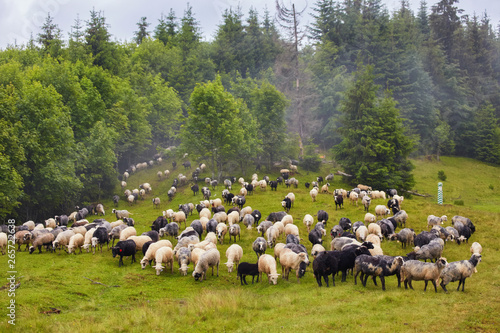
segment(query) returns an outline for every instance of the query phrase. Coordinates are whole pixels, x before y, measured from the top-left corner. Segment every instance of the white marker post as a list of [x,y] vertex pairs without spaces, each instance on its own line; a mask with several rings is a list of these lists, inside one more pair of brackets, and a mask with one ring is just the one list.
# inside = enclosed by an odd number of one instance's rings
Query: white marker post
[[443,184],[440,182],[438,184],[438,204],[441,205],[443,204],[443,192],[442,188]]

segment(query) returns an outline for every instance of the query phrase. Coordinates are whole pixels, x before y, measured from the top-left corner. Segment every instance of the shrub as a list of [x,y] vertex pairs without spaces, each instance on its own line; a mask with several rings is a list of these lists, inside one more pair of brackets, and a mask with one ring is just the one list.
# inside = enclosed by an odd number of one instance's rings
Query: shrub
[[489,188],[490,190],[494,190],[494,186],[491,184],[490,183]]
[[460,206],[464,206],[464,200],[455,200],[454,203],[454,205]]
[[319,171],[321,163],[321,159],[317,156],[309,155],[305,155],[307,156],[304,156],[301,162],[301,165],[304,170],[312,171],[317,172]]
[[446,181],[447,177],[445,174],[444,170],[439,170],[438,173],[438,179],[442,181]]

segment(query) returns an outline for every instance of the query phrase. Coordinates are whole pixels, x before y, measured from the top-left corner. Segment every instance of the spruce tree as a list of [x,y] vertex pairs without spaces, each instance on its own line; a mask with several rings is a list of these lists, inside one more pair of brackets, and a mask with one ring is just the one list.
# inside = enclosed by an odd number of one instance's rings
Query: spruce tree
[[498,135],[499,131],[498,120],[495,116],[494,109],[490,103],[480,106],[475,116],[475,121],[477,130],[473,144],[474,144],[475,158],[485,162],[499,164],[500,162],[500,148]]

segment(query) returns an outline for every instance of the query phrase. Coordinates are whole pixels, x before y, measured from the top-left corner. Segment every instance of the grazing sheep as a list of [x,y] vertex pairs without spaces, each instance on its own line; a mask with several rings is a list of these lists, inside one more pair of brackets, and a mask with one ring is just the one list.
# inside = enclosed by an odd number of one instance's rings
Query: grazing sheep
[[161,202],[160,198],[158,197],[154,198],[152,200],[153,205],[155,208],[159,208],[159,206]]
[[177,223],[179,224],[183,222],[184,222],[186,228],[186,215],[184,211],[179,211],[175,213],[174,213],[172,217],[172,220]]
[[382,238],[381,228],[378,224],[374,223],[370,223],[368,226],[368,233],[370,234],[374,234],[380,237],[381,240]]
[[377,235],[373,234],[368,234],[365,239],[364,241],[369,242],[380,247],[381,242],[379,237]]
[[424,290],[425,292],[429,281],[431,281],[435,289],[436,294],[437,292],[437,283],[440,277],[441,272],[448,264],[446,258],[440,258],[434,263],[429,263],[423,262],[416,260],[409,260],[405,262],[401,268],[401,281],[404,281],[405,289],[408,289],[408,283],[411,289],[413,289],[412,285],[412,281],[425,280],[425,285]]
[[107,245],[108,251],[109,249],[109,235],[107,229],[104,227],[98,227],[94,232],[92,237],[91,240],[91,247],[92,245],[93,252],[95,255],[95,250],[97,246],[100,246],[100,251],[102,254],[102,248],[104,243],[108,244]]
[[440,217],[433,215],[429,215],[427,218],[427,228],[440,225],[440,224],[444,224],[444,221],[447,221],[447,217],[448,216],[444,215]]
[[238,267],[240,261],[243,255],[243,250],[241,246],[237,244],[232,244],[226,251],[226,258],[228,259],[226,263],[224,264],[228,267],[228,271],[230,274],[233,270],[234,264]]
[[320,244],[316,244],[312,247],[311,251],[311,255],[315,258],[322,252],[324,252],[327,250]]
[[251,274],[252,278],[252,284],[254,283],[254,279],[256,275],[257,277],[257,282],[259,282],[259,274],[258,263],[253,264],[246,262],[241,262],[238,266],[237,271],[237,275],[240,279],[240,282],[242,286],[243,284],[248,285],[246,281],[246,276]]
[[116,215],[116,219],[123,219],[124,217],[127,218],[131,215],[133,214],[131,213],[126,210],[118,210],[114,209],[113,208],[112,213]]
[[[174,254],[173,253],[172,248],[167,246],[163,246],[156,250],[155,255],[155,261],[156,265],[154,267],[156,271],[156,275],[158,276],[163,270],[167,265],[170,266],[171,273],[173,273]],[[161,264],[165,263],[165,267]]]
[[123,264],[123,257],[132,256],[132,260],[131,263],[135,262],[136,245],[134,241],[132,240],[127,240],[123,241],[119,241],[116,245],[117,246],[112,247],[112,255],[114,259],[118,254],[120,256],[119,263],[120,268]]
[[213,219],[214,219],[219,223],[226,223],[227,221],[227,214],[224,212],[217,212],[217,213],[213,215]]
[[293,224],[293,216],[288,214],[286,214],[282,217],[281,221],[286,228],[287,223],[288,224]]
[[302,277],[299,267],[303,261],[306,265],[310,263],[307,254],[308,253],[296,253],[290,250],[289,251],[281,253],[280,259],[280,263],[282,267],[282,277],[288,281],[288,277],[291,269],[296,270],[297,283],[300,283],[300,277]]
[[352,226],[352,230],[355,234],[357,230],[360,226],[365,226],[363,222],[359,221],[356,221]]
[[408,253],[407,256],[411,259],[424,259],[425,261],[428,259],[432,260],[434,259],[438,260],[441,256],[444,248],[444,242],[441,238],[437,238],[432,240],[429,244],[423,245],[422,247],[418,247],[418,246],[414,248],[414,252]]
[[457,244],[460,244],[462,240],[462,238],[460,238],[460,236],[458,232],[454,227],[450,226],[449,226],[445,228],[446,232],[449,234],[448,239],[449,240],[453,240],[457,242]]
[[303,221],[304,225],[307,227],[307,231],[309,234],[312,225],[314,224],[314,219],[310,214],[306,214],[304,217]]
[[375,207],[375,211],[377,219],[378,219],[379,216],[385,218],[390,212],[390,211],[386,206],[382,205],[378,205]]
[[125,227],[120,233],[119,240],[122,241],[127,240],[129,237],[138,235],[137,234],[137,232],[135,228],[133,227]]
[[103,205],[99,203],[99,204],[96,205],[95,211],[95,215],[97,215],[101,214],[103,216],[105,215],[105,211]]
[[299,234],[299,230],[297,226],[293,224],[287,224],[284,230],[285,236],[290,235],[290,234],[300,238]]
[[181,248],[177,251],[176,255],[178,262],[179,266],[179,270],[182,276],[187,276],[188,266],[190,262],[191,250],[187,248]]
[[382,290],[386,291],[385,284],[385,276],[396,274],[396,270],[398,272],[403,264],[403,259],[400,255],[390,262],[386,261],[385,256],[377,256],[361,255],[357,257],[356,256],[354,270],[355,274],[354,279],[354,283],[357,284],[357,277],[360,272],[361,274],[360,278],[364,287],[366,287],[366,283],[369,276],[373,276],[373,280],[376,285],[376,277],[379,276],[381,281],[382,286]]
[[152,240],[149,236],[131,236],[126,240],[133,240],[136,244],[136,251],[141,251],[144,244],[149,241],[153,241]]
[[390,235],[388,239],[391,240],[396,240],[401,243],[403,249],[404,248],[405,248],[413,243],[414,236],[414,232],[410,229],[409,228],[405,228],[403,229],[399,231],[401,232]]
[[462,216],[454,216],[452,219],[452,223],[454,226],[456,222],[460,222],[464,225],[471,229],[471,233],[472,235],[475,231],[476,230],[474,225],[473,224],[470,219]]
[[273,223],[270,221],[264,220],[266,221],[261,222],[257,227],[257,232],[262,234],[261,235],[263,238],[265,233],[269,227],[273,226]]
[[15,243],[18,244],[18,251],[22,250],[21,249],[21,245],[26,244],[25,252],[29,247],[31,243],[32,238],[30,237],[32,236],[30,232],[27,230],[20,230],[15,233]]
[[216,230],[217,232],[217,237],[220,244],[222,245],[224,240],[225,234],[226,234],[228,230],[226,224],[222,223],[219,223],[217,226]]
[[482,252],[482,247],[479,242],[474,242],[471,246],[470,248],[470,252],[473,254],[481,254]]
[[227,214],[227,221],[229,226],[230,226],[239,222],[240,220],[240,213],[236,211],[232,211],[231,213]]
[[67,230],[58,234],[52,244],[53,250],[54,252],[58,247],[61,252],[62,247],[66,250],[67,245],[69,245],[70,238],[76,234],[73,230]]
[[228,229],[230,241],[231,243],[231,237],[234,237],[234,241],[236,244],[236,236],[238,236],[238,239],[241,240],[240,232],[241,232],[240,226],[237,224],[232,224],[234,225],[230,225],[229,230]]
[[343,204],[344,198],[342,195],[338,194],[339,195],[334,195],[334,200],[336,209],[337,211],[337,207],[338,208],[342,209],[343,208]]
[[309,192],[313,202],[317,201],[316,200],[317,194],[318,196],[318,192],[317,188],[312,188],[314,189],[310,190],[310,192]]
[[206,275],[206,273],[209,267],[212,267],[212,277],[214,274],[214,267],[217,266],[217,277],[218,277],[220,261],[220,252],[216,249],[211,249],[204,252],[199,259],[193,272],[193,277],[197,280],[202,281]]
[[376,221],[376,216],[370,213],[366,213],[364,218],[364,222],[367,223],[375,223]]
[[422,231],[422,232],[414,237],[414,245],[419,247],[423,247],[422,246],[430,243],[430,241],[436,238],[438,238],[436,234],[426,231]]
[[358,241],[363,242],[365,241],[368,235],[368,230],[365,226],[361,226],[357,228],[356,233],[356,237]]
[[321,278],[323,277],[327,287],[329,287],[329,280],[328,276],[332,274],[332,282],[335,287],[335,276],[338,272],[338,258],[335,254],[330,251],[323,251],[316,256],[313,262],[313,272],[319,287],[323,287],[322,286]]
[[122,231],[128,227],[126,224],[121,224],[113,228],[109,234],[109,239],[112,240],[112,246],[114,246],[114,243],[115,239],[120,239],[120,235]]
[[244,225],[248,228],[246,229],[252,229],[252,227],[255,222],[255,218],[250,214],[246,214],[245,216],[244,214],[243,221],[242,219]]
[[258,258],[266,252],[267,246],[266,240],[262,237],[257,237],[255,241],[253,242],[252,247]]
[[358,201],[358,193],[354,192],[356,191],[351,191],[349,195],[349,199],[352,205],[354,205],[354,203],[357,207]]
[[54,235],[49,232],[50,233],[45,233],[38,236],[33,239],[32,245],[29,250],[29,253],[32,254],[35,250],[37,247],[39,252],[37,253],[42,253],[42,246],[46,246],[44,247],[51,252],[52,252],[52,248],[50,246],[54,240]]
[[474,252],[469,260],[463,260],[459,261],[451,262],[442,270],[440,275],[441,279],[441,283],[440,284],[444,291],[447,292],[446,285],[450,282],[459,281],[457,289],[458,292],[462,284],[462,291],[464,291],[465,279],[471,276],[475,272],[477,272],[477,266],[481,260],[481,255]]
[[44,221],[45,223],[45,227],[48,228],[56,228],[56,222],[54,218],[50,218]]
[[276,243],[276,241],[279,235],[279,231],[277,227],[273,226],[270,226],[266,231],[266,235],[268,247],[273,247]]
[[342,250],[342,248],[344,245],[353,243],[359,245],[363,244],[359,242],[352,238],[346,237],[339,237],[341,238],[336,238],[332,240],[331,245],[331,251],[335,250],[340,251]]
[[370,211],[369,210],[369,207],[371,202],[371,198],[368,196],[366,195],[362,197],[362,203],[366,212]]
[[159,241],[151,243],[143,257],[140,262],[141,268],[144,269],[146,268],[147,264],[151,264],[152,260],[155,259],[155,255],[157,250],[162,247],[170,247],[172,250],[172,243],[168,240],[159,240]]
[[403,227],[405,227],[407,219],[408,219],[408,215],[405,210],[401,210],[394,214],[393,218],[397,223],[399,225]]
[[258,258],[258,268],[260,280],[262,281],[262,273],[266,274],[268,278],[268,283],[276,285],[277,283],[279,274],[277,272],[276,265],[276,261],[272,256],[267,254],[264,254]]
[[321,231],[317,229],[313,229],[310,233],[309,231],[308,238],[309,240],[313,246],[317,244],[322,244],[323,240],[322,239],[322,233]]
[[80,249],[80,253],[82,253],[82,247],[84,243],[84,236],[78,233],[77,233],[71,237],[67,246],[68,253],[70,254],[74,251],[75,251],[74,254],[76,254],[76,250],[79,248]]

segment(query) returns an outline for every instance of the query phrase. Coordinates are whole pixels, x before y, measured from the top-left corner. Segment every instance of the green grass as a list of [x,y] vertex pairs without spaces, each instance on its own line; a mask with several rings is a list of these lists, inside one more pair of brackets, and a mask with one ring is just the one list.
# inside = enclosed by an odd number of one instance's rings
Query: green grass
[[[406,198],[402,206],[409,213],[408,226],[419,232],[426,228],[426,218],[429,214],[450,216],[459,215],[467,216],[475,223],[477,231],[470,240],[480,242],[484,248],[482,261],[478,267],[479,273],[466,280],[465,293],[455,291],[457,283],[450,283],[448,295],[439,288],[437,295],[433,290],[423,291],[423,282],[414,282],[415,290],[398,289],[395,276],[387,278],[387,292],[369,282],[366,288],[354,284],[352,276],[343,284],[337,276],[335,287],[318,288],[310,268],[298,285],[292,271],[289,283],[280,279],[277,286],[265,282],[241,287],[235,272],[229,274],[224,264],[220,266],[219,278],[210,276],[203,282],[194,282],[191,266],[187,277],[180,276],[176,263],[174,275],[165,272],[158,277],[151,267],[141,270],[138,263],[130,264],[130,258],[124,259],[125,265],[120,268],[109,252],[72,255],[47,253],[29,255],[23,251],[17,253],[16,268],[22,285],[16,292],[17,316],[15,331],[40,332],[175,331],[230,331],[253,332],[264,330],[272,332],[296,330],[311,332],[331,330],[345,332],[371,332],[376,331],[405,332],[411,331],[496,332],[500,326],[497,314],[500,309],[500,261],[498,235],[500,196],[488,188],[489,184],[499,187],[499,169],[467,159],[444,157],[440,163],[415,160],[416,190],[435,196],[430,198],[416,197]],[[297,174],[300,184],[298,190],[279,187],[277,192],[257,190],[255,194],[247,197],[247,205],[260,210],[265,218],[272,211],[281,211],[280,200],[292,190],[297,198],[291,212],[307,247],[311,249],[302,219],[306,213],[314,214],[324,208],[330,215],[328,230],[344,215],[354,221],[363,219],[364,214],[361,204],[357,207],[346,204],[344,209],[336,211],[331,195],[319,195],[317,202],[312,202],[303,182],[314,180],[317,173]],[[180,190],[172,202],[168,204],[166,195],[172,179],[158,181],[155,173],[171,165],[166,163],[132,175],[128,181],[131,190],[144,182],[151,182],[154,191],[144,201],[130,207],[123,201],[118,208],[133,212],[138,234],[148,230],[152,221],[167,208],[175,208],[181,203],[201,201],[201,195],[194,197],[187,186]],[[256,230],[243,229],[240,243],[245,251],[243,261],[256,262],[256,256],[250,245],[257,236]],[[446,244],[444,256],[450,261],[470,258],[469,245]],[[445,205],[436,205],[437,173],[441,168],[449,178],[444,183]],[[382,247],[387,255],[402,255],[408,252],[395,242],[383,242]],[[104,201],[107,220],[113,221],[111,201]],[[162,201],[162,209],[154,209],[150,199],[159,195]],[[336,177],[330,188],[351,188]],[[224,245],[218,245],[223,264],[228,243],[227,237]],[[3,289],[0,305],[4,310],[9,298]],[[52,307],[60,309],[62,314],[42,315]],[[0,331],[12,330],[4,318],[0,324]],[[334,169],[326,163],[320,174],[325,175]],[[385,200],[374,200],[370,212],[378,204],[385,204]],[[113,287],[92,284],[85,277],[102,283]],[[464,200],[464,206],[454,206],[453,200]],[[195,213],[188,217],[188,224],[198,217]],[[174,175],[184,171],[182,167],[175,170]],[[2,261],[6,271],[6,256],[2,256]],[[222,187],[213,192],[219,197]],[[137,254],[137,262],[143,257]]]

